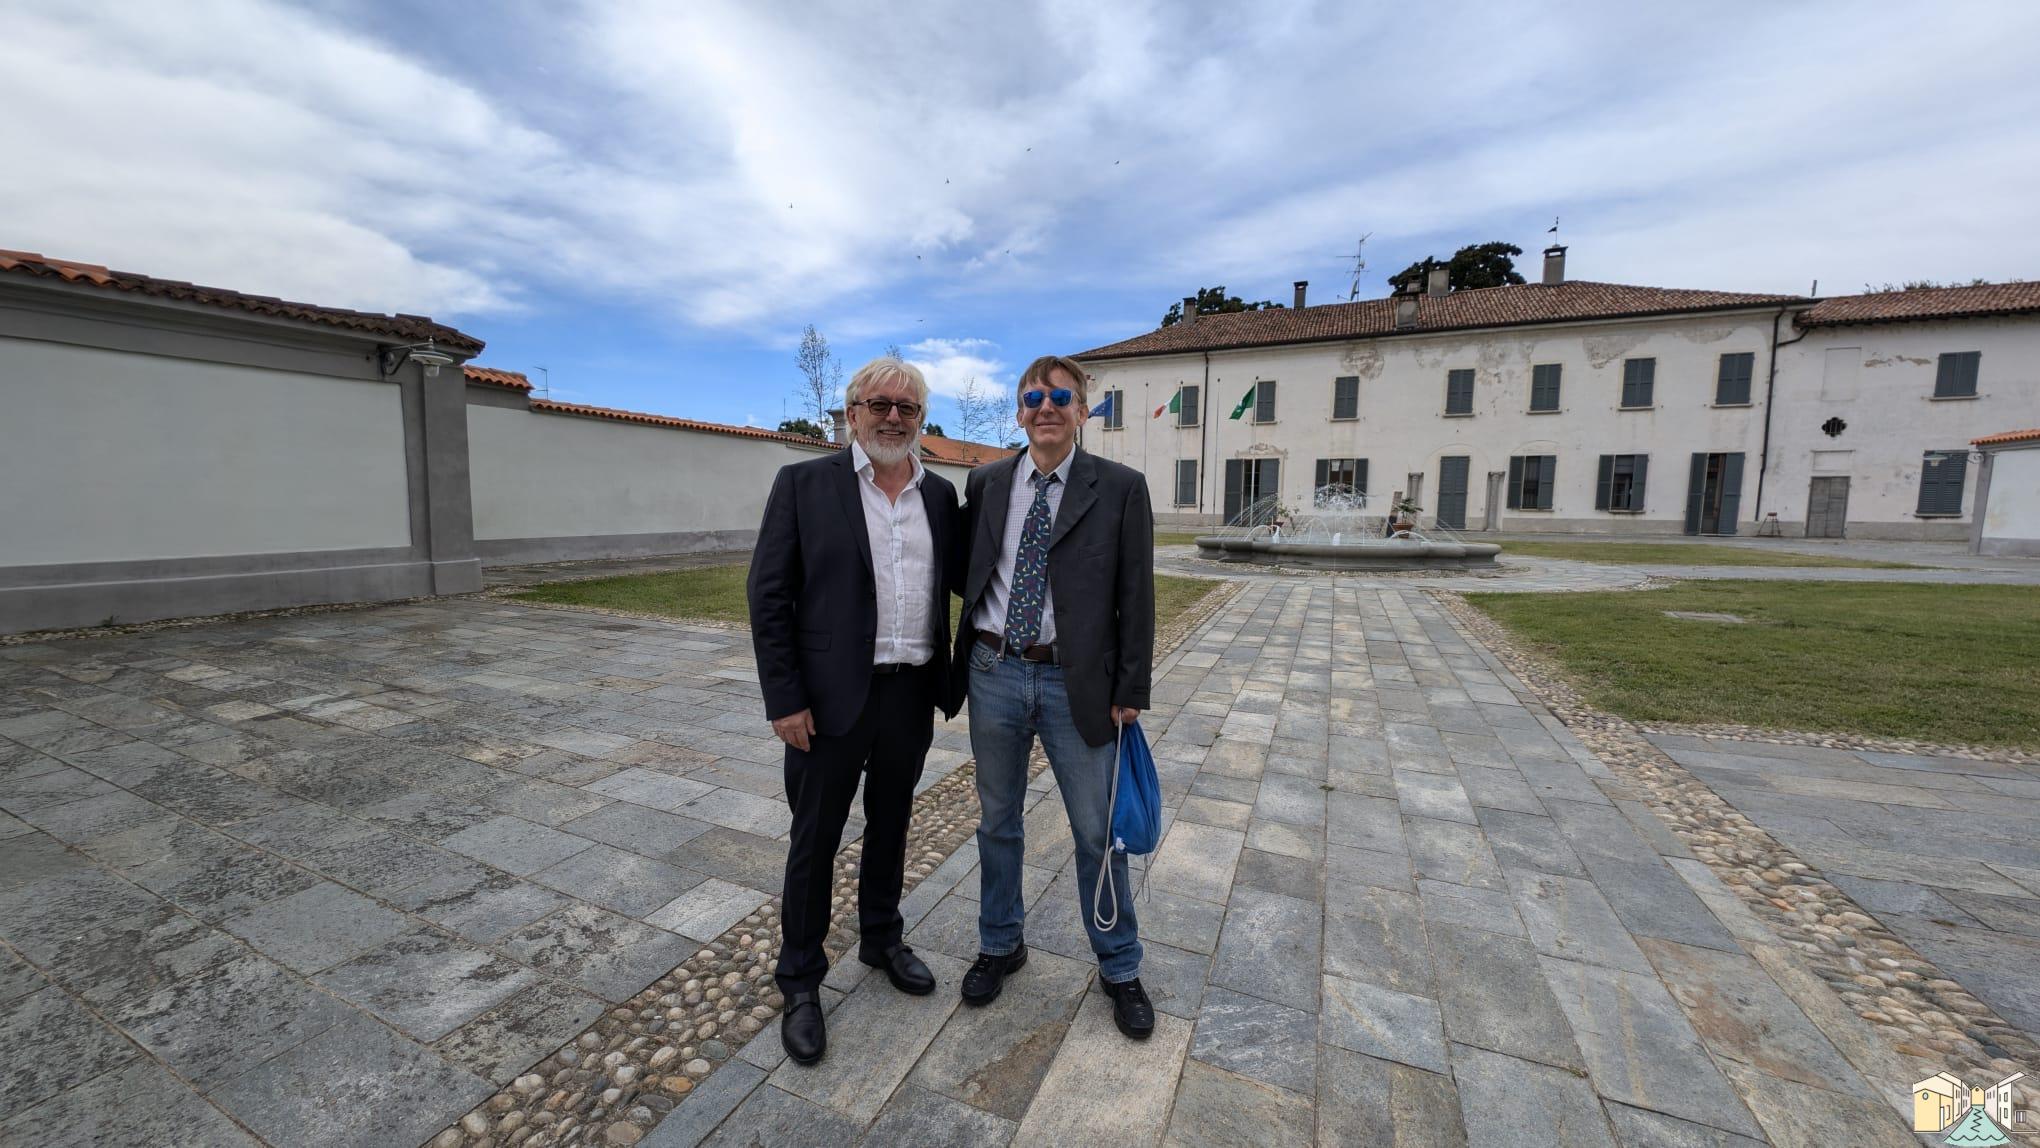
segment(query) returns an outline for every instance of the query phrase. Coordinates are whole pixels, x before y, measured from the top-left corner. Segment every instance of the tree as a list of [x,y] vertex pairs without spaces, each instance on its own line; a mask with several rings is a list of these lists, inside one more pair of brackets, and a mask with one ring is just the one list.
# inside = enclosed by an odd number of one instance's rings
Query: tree
[[781,433],[797,434],[824,441],[828,441],[829,435],[824,428],[805,418],[795,418],[782,421],[777,429]]
[[957,398],[960,435],[964,440],[983,443],[994,441],[1009,429],[1012,421],[1008,400],[997,389],[984,386],[974,375],[967,380]]
[[[1247,303],[1237,296],[1227,296],[1225,286],[1201,288],[1196,295],[1196,314],[1200,315],[1254,311],[1265,309],[1281,309],[1283,305],[1265,300],[1253,303]],[[1168,327],[1183,320],[1182,305],[1180,301],[1170,307],[1162,319],[1161,326]]]
[[948,437],[941,424],[930,422],[924,425],[923,430],[923,434],[939,437]]
[[806,327],[795,359],[803,380],[795,393],[804,411],[818,427],[834,423],[831,411],[839,405],[842,368],[824,337],[810,323]]
[[[1497,241],[1463,246],[1447,262],[1449,287],[1458,290],[1523,284],[1526,280],[1515,269],[1513,257],[1522,255],[1522,249],[1510,243]],[[1389,279],[1392,289],[1401,289],[1408,283],[1418,289],[1425,287],[1428,271],[1440,263],[1432,257],[1415,262]]]
[[[1930,279],[1911,280],[1898,284],[1887,282],[1879,286],[1865,283],[1864,294],[1937,289],[1948,287],[1991,285],[1991,281],[1983,278],[1973,278],[1967,283],[1958,283],[1953,281],[1943,284]],[[2023,280],[2012,279],[2005,282],[2017,284]]]
[[884,350],[884,356],[899,360],[905,362],[906,358],[901,348],[895,343],[889,343]]

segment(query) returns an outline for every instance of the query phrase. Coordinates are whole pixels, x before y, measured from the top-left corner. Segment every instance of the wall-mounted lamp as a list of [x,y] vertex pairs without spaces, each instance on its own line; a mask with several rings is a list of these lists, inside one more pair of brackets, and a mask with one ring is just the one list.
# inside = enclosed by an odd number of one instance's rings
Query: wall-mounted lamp
[[449,365],[455,361],[453,356],[437,348],[433,341],[429,340],[423,343],[385,348],[379,350],[379,365],[382,376],[386,378],[393,374],[408,362],[419,363],[424,369],[424,376],[435,377],[441,367]]

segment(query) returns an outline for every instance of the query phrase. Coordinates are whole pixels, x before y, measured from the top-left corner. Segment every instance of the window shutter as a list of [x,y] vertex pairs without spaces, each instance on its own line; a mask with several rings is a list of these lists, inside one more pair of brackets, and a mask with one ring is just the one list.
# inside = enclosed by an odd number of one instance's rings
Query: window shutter
[[1562,376],[1561,364],[1545,364],[1533,367],[1531,409],[1535,411],[1556,411],[1560,403],[1560,387]]
[[1186,427],[1199,425],[1201,395],[1199,385],[1185,385],[1180,390],[1178,417],[1178,425]]
[[1335,379],[1334,388],[1334,407],[1332,417],[1341,420],[1357,418],[1357,407],[1359,378],[1355,376],[1343,376]]
[[1185,459],[1177,461],[1176,488],[1175,503],[1180,506],[1191,505],[1196,502],[1197,486],[1197,461]]
[[1630,500],[1626,509],[1639,512],[1645,509],[1645,495],[1649,456],[1636,454],[1633,458],[1633,474],[1630,492]]
[[1966,476],[1967,448],[1936,452],[1944,456],[1938,461],[1923,461],[1920,492],[1917,513],[1924,515],[1959,515]]
[[1537,470],[1536,509],[1551,509],[1555,472],[1556,456],[1541,456],[1541,464]]
[[1506,509],[1521,509],[1521,494],[1524,457],[1513,455],[1510,459],[1507,482]]
[[1595,510],[1611,510],[1611,493],[1615,456],[1603,454],[1599,457],[1596,487]]
[[1652,406],[1655,358],[1625,360],[1621,397],[1621,406],[1626,407],[1645,407]]
[[1245,460],[1231,459],[1225,460],[1224,477],[1224,513],[1227,524],[1232,524],[1239,514],[1241,510]]
[[1280,503],[1280,461],[1275,459],[1267,459],[1259,462],[1260,473],[1257,477],[1256,490],[1257,499],[1273,496]]
[[1722,476],[1722,493],[1720,517],[1720,533],[1732,535],[1738,532],[1739,508],[1744,466],[1744,453],[1737,452],[1725,455]]
[[1255,422],[1268,423],[1275,421],[1276,401],[1276,384],[1273,380],[1257,382],[1256,390]]
[[1720,358],[1715,401],[1717,405],[1741,405],[1750,403],[1754,354],[1749,352],[1723,354]]
[[1707,453],[1694,453],[1691,457],[1688,498],[1684,529],[1687,534],[1698,535],[1700,526],[1707,460]]
[[1368,462],[1365,458],[1353,460],[1354,474],[1354,483],[1355,491],[1363,495],[1367,492]]
[[1315,472],[1314,489],[1325,487],[1329,483],[1330,459],[1318,459],[1315,464]]
[[1935,397],[1967,397],[1976,395],[1981,352],[1944,352],[1938,359]]

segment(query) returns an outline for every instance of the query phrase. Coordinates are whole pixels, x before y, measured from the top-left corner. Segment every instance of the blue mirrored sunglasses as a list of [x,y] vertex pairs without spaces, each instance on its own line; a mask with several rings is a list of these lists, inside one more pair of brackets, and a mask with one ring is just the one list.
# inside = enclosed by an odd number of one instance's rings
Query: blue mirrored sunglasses
[[1073,400],[1074,392],[1067,388],[1056,388],[1048,391],[1032,390],[1024,393],[1021,397],[1023,404],[1029,409],[1038,409],[1045,399],[1051,402],[1057,407],[1068,407]]

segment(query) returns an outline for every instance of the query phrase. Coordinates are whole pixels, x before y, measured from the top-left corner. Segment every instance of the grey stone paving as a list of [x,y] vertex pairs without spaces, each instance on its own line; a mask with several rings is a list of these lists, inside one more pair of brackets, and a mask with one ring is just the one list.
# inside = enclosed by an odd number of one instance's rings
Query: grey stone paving
[[[967,844],[907,899],[912,936],[943,983],[932,998],[906,999],[854,961],[831,971],[832,1057],[814,1070],[785,1063],[770,1026],[659,1123],[644,1143],[1717,1144],[1907,1143],[1890,1055],[1543,708],[1420,592],[1439,583],[1252,575],[1243,593],[1161,664],[1149,719],[1170,820],[1140,905],[1159,1028],[1138,1047],[1115,1032],[1077,916],[1071,846],[1049,774],[1030,786],[1027,888],[1033,961],[986,1010],[959,1007],[955,983],[975,950],[976,850]],[[408,1144],[431,1135],[765,900],[784,855],[776,763],[742,633],[466,599],[0,649],[0,1143]],[[2040,793],[2040,771],[1962,761],[1663,738],[1664,746],[2019,1025],[2040,1023],[2040,847],[2018,799]],[[1546,588],[1634,584],[1637,571],[1549,563],[1527,573]],[[966,726],[939,726],[929,780],[967,760]]]
[[976,876],[970,846],[915,891],[910,935],[942,982],[933,1000],[907,999],[858,967],[830,980],[849,994],[831,1013],[831,1056],[817,1069],[790,1064],[763,1038],[743,1055],[759,1072],[712,1083],[681,1103],[644,1143],[669,1148],[707,1143],[810,1144],[818,1127],[864,1143],[1271,1145],[1904,1144],[1907,1088],[1865,1024],[1848,1013],[1515,681],[1475,649],[1425,595],[1339,580],[1259,577],[1158,668],[1156,711],[1143,719],[1157,754],[1170,823],[1139,907],[1149,954],[1143,975],[1160,1013],[1154,1038],[1134,1045],[1115,1031],[1078,918],[1068,836],[1054,836],[1060,801],[1042,785],[1030,795],[1028,966],[983,1010],[955,1005],[958,972],[975,953]]
[[[775,742],[760,714],[746,634],[467,599],[285,617],[0,650],[0,1144],[418,1144],[768,899],[785,854]],[[968,758],[961,726],[939,730],[929,781]],[[903,1104],[887,1117],[900,1127],[933,1119],[927,1104]]]

